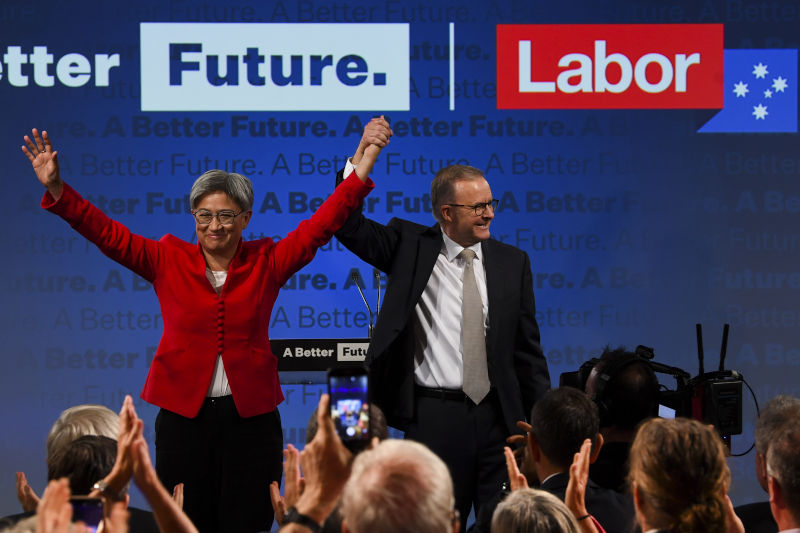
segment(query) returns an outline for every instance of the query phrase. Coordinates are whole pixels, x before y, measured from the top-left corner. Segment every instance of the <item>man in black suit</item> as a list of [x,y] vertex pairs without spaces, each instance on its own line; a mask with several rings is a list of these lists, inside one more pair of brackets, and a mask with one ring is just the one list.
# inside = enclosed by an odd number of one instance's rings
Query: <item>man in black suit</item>
[[800,420],[796,416],[784,422],[767,452],[766,464],[770,507],[779,531],[783,533],[795,533],[800,531],[800,451]]
[[[575,453],[579,452],[582,444],[587,438],[593,441],[590,463],[595,461],[603,443],[603,438],[599,431],[599,417],[597,405],[582,391],[568,386],[549,391],[534,407],[531,416],[531,429],[529,437],[529,460],[541,483],[540,488],[564,499],[569,478],[569,469]],[[585,498],[586,508],[608,532],[624,532],[633,530],[635,521],[632,497],[598,486],[590,479],[587,485]]]
[[[768,493],[767,454],[771,444],[778,439],[784,426],[790,421],[800,419],[800,399],[786,395],[780,395],[771,399],[760,413],[754,432],[756,477],[761,487]],[[771,510],[769,501],[764,501],[737,506],[734,510],[742,521],[748,533],[778,533],[778,527]]]
[[[385,296],[367,355],[373,400],[385,411],[389,424],[405,431],[407,437],[426,444],[445,461],[453,477],[457,507],[465,523],[471,508],[491,499],[507,476],[503,453],[505,438],[517,432],[516,420],[525,420],[535,401],[550,387],[547,365],[540,346],[529,258],[524,251],[488,238],[497,203],[481,170],[458,164],[439,170],[431,186],[431,199],[437,224],[427,227],[394,217],[386,226],[367,219],[359,212],[353,214],[336,234],[340,242],[366,262],[389,275]],[[365,147],[364,142],[340,176],[347,176],[357,164]]]

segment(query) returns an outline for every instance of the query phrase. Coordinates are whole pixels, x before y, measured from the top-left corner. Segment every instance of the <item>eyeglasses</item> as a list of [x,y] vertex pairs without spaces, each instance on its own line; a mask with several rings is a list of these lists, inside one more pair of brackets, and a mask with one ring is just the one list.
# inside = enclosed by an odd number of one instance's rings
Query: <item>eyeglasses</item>
[[499,199],[493,199],[489,202],[476,203],[472,205],[462,204],[445,204],[451,206],[463,207],[468,208],[473,210],[476,216],[482,216],[486,210],[487,207],[491,207],[493,212],[496,210],[499,203]]
[[197,223],[201,225],[209,225],[215,217],[220,225],[232,225],[234,222],[236,217],[242,214],[245,211],[243,210],[238,213],[231,211],[221,211],[215,214],[205,210],[193,210],[192,213]]

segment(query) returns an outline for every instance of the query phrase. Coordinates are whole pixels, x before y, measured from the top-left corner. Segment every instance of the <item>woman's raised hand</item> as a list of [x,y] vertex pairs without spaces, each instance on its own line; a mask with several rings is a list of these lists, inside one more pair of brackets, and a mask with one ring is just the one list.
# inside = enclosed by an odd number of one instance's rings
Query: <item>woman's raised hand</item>
[[38,179],[48,190],[55,200],[59,199],[63,190],[63,182],[60,177],[57,156],[57,151],[53,151],[52,144],[47,132],[43,131],[40,135],[35,127],[32,131],[32,138],[26,135],[24,138],[25,144],[21,148],[23,152],[30,161]]

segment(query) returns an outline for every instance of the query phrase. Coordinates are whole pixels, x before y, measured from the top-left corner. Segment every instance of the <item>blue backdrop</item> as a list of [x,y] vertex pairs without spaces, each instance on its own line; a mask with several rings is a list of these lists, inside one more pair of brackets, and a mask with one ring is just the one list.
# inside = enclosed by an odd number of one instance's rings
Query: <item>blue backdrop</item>
[[[0,515],[17,512],[13,472],[23,469],[38,492],[45,485],[44,438],[61,409],[80,403],[102,403],[117,411],[126,392],[133,395],[151,441],[156,408],[137,400],[162,329],[157,301],[149,286],[90,247],[62,221],[37,207],[43,191],[19,147],[32,126],[48,130],[58,150],[64,179],[134,231],[155,238],[168,232],[192,241],[195,227],[185,201],[191,182],[208,168],[240,169],[254,180],[257,204],[246,237],[286,235],[333,189],[335,172],[356,147],[363,123],[378,112],[388,115],[397,133],[376,164],[369,215],[382,222],[396,216],[432,224],[427,194],[432,174],[445,163],[466,162],[484,170],[500,203],[492,234],[531,254],[542,343],[554,381],[609,345],[653,345],[657,360],[697,373],[694,323],[706,325],[707,367],[715,365],[722,324],[731,323],[727,366],[742,371],[761,403],[778,393],[797,394],[798,338],[800,163],[797,147],[797,54],[800,5],[797,1],[689,0],[634,2],[535,2],[511,0],[450,2],[348,1],[44,1],[7,0],[0,5],[0,97],[5,231],[0,232],[7,268],[3,277],[0,463]],[[724,35],[724,77],[713,90],[724,92],[724,109],[590,109],[498,109],[497,83],[510,75],[498,66],[496,38],[499,24],[591,24],[721,24]],[[353,315],[364,307],[348,278],[351,268],[359,268],[373,299],[372,271],[333,241],[301,273],[318,276],[314,284],[297,276],[278,298],[270,329],[272,338],[358,338],[367,330]],[[140,23],[206,23],[170,41],[204,45],[203,51],[183,52],[183,92],[168,102],[170,55],[152,46]],[[285,385],[284,442],[302,443],[306,420],[322,389],[315,385]],[[257,87],[262,73],[265,92],[221,92],[203,78],[215,46],[237,48],[240,89]],[[733,472],[732,498],[737,504],[765,498],[754,479],[753,454],[729,461]],[[744,452],[751,443],[755,411],[750,397],[744,396],[744,435],[734,438],[733,452]],[[593,54],[570,42],[581,32],[566,27],[561,38],[532,47]],[[293,49],[303,63],[302,85],[275,81],[289,74]],[[245,57],[251,45],[262,55],[283,57],[279,72]],[[314,93],[314,54],[335,56]],[[252,26],[266,24],[327,23],[323,28]],[[158,26],[156,33],[169,41],[177,26]],[[363,58],[340,66],[336,62],[347,52]],[[217,53],[217,74],[231,67]],[[616,51],[614,37],[608,33],[608,53]]]

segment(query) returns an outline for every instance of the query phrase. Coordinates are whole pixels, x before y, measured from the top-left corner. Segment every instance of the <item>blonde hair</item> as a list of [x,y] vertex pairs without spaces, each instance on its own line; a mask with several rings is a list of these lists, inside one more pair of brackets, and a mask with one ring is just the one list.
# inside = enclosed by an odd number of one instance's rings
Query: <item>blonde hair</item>
[[119,432],[119,415],[103,405],[87,404],[82,404],[67,409],[62,412],[51,428],[46,441],[46,450],[48,460],[57,452],[73,441],[82,436],[91,435],[107,437],[116,440]]
[[694,420],[678,418],[672,420],[656,418],[646,421],[639,429],[630,452],[629,482],[636,487],[642,502],[641,507],[637,506],[638,511],[644,515],[650,527],[669,530],[674,533],[726,533],[726,506],[725,497],[730,481],[730,472],[725,460],[725,453],[721,439],[713,428]]

